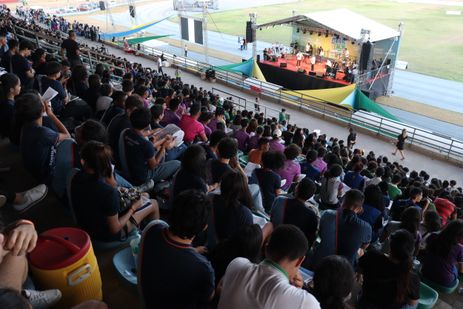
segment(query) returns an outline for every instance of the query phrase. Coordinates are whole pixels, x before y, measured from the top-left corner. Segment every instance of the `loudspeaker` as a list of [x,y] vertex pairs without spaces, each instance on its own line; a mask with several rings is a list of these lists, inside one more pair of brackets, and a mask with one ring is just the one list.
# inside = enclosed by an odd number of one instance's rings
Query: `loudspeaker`
[[287,63],[286,62],[282,62],[281,64],[280,62],[280,67],[282,68],[286,68],[287,67]]
[[368,42],[362,44],[361,54],[359,63],[359,67],[360,71],[362,71],[367,70],[370,57],[370,55],[372,51],[372,43],[368,41]]
[[306,70],[302,68],[300,68],[296,71],[299,73],[306,73]]
[[316,76],[316,72],[314,71],[310,71],[309,74],[309,76]]
[[129,5],[129,13],[132,18],[135,18],[136,13],[135,8],[133,5]]
[[259,62],[260,62],[260,55],[257,55],[256,57],[256,61]]
[[255,31],[253,31],[252,27],[252,23],[251,21],[247,21],[246,26],[246,41],[247,43],[251,43],[255,41],[256,37]]
[[105,10],[105,2],[103,1],[99,1],[99,4],[100,10]]

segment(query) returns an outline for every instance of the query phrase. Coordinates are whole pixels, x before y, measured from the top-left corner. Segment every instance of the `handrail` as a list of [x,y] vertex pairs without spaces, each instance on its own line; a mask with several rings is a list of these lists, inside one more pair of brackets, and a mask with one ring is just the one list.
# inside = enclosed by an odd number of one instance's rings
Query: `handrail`
[[[277,85],[250,78],[244,79],[241,74],[224,71],[216,71],[216,79],[240,90],[255,91],[250,85],[250,81],[259,88],[259,96],[268,98],[280,103],[298,108],[299,110],[317,114],[324,118],[340,121],[350,126],[365,129],[373,134],[388,138],[395,139],[402,129],[406,128],[409,133],[409,138],[406,143],[443,156],[445,158],[463,162],[463,141],[458,140],[451,137],[435,133],[430,131],[361,111],[353,112],[314,98],[302,94],[292,95],[286,93]],[[154,48],[141,44],[140,48],[137,52],[148,58],[153,59],[153,56],[160,56],[162,53],[168,61],[181,69],[195,73],[203,72],[207,69],[212,68],[211,65],[158,50]],[[40,43],[36,32],[33,37],[21,36],[26,39],[31,40],[35,39],[40,46]],[[104,44],[121,48],[114,43],[103,41]],[[100,63],[99,59],[93,59],[89,57],[90,62]],[[266,114],[268,110],[274,111],[276,110],[264,105]],[[246,108],[249,101],[244,100]],[[225,92],[214,87],[216,92],[220,91]],[[54,47],[50,43],[49,46]]]

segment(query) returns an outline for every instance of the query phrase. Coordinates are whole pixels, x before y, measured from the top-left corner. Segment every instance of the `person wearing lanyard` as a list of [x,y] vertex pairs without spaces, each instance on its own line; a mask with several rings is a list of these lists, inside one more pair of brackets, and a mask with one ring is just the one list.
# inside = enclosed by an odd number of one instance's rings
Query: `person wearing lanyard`
[[248,259],[239,257],[233,260],[229,265],[223,278],[223,287],[218,306],[219,309],[246,308],[295,308],[305,308],[318,309],[320,305],[313,295],[302,289],[303,281],[300,271],[300,267],[305,258],[308,247],[308,242],[302,231],[294,225],[286,225],[282,224],[274,230],[266,247],[266,258],[261,264],[253,264]]

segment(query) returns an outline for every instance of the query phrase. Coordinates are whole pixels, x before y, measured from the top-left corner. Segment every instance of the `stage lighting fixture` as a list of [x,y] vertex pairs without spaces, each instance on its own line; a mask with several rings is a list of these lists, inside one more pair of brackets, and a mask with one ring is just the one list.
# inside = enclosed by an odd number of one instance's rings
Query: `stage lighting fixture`
[[355,41],[352,41],[351,44],[354,45],[355,43]]
[[307,30],[306,32],[306,29],[303,29],[303,34],[306,34]]
[[299,33],[300,31],[299,27],[298,29],[297,27],[296,32]]
[[318,32],[318,36],[321,36],[321,32]]
[[313,33],[313,31],[308,32],[310,33],[311,36]]
[[262,31],[262,27],[260,27],[259,30]]

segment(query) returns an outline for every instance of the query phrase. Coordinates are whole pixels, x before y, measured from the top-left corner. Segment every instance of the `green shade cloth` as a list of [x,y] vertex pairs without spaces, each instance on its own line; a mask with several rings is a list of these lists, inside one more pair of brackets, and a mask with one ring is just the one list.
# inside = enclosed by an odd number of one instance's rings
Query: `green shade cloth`
[[132,45],[135,44],[142,43],[148,41],[157,39],[171,36],[173,35],[158,35],[156,36],[151,36],[143,37],[131,38],[127,40],[128,44]]

